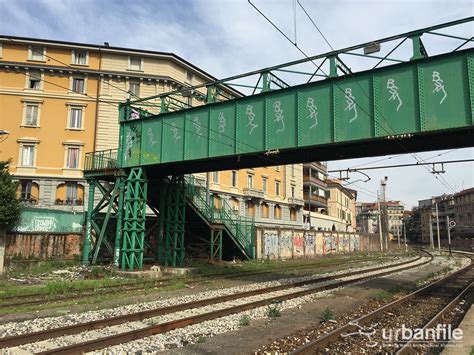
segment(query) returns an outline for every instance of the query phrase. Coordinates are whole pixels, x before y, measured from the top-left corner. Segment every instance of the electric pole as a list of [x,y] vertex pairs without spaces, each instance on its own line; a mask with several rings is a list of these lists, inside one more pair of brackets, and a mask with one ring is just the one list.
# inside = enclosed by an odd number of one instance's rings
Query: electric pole
[[432,217],[430,213],[429,222],[429,226],[430,244],[431,249],[434,249],[433,231],[432,222]]
[[404,236],[405,252],[407,252],[407,245],[406,234],[406,230],[405,221],[403,221],[403,226]]
[[451,227],[450,226],[449,215],[445,216],[447,217],[447,226],[448,238],[448,242],[449,252],[451,256],[451,238],[450,231]]
[[378,197],[378,229],[379,233],[380,241],[381,252],[383,252],[383,237],[382,230],[381,215],[380,198],[380,194]]
[[437,230],[437,234],[438,250],[440,250],[441,249],[440,244],[440,234],[439,221],[439,217],[438,204],[436,201],[435,205],[436,209],[436,216]]
[[382,214],[381,218],[383,225],[383,237],[385,240],[385,248],[388,252],[388,230],[387,211],[385,191],[385,190],[388,178],[386,175],[381,181],[381,196]]

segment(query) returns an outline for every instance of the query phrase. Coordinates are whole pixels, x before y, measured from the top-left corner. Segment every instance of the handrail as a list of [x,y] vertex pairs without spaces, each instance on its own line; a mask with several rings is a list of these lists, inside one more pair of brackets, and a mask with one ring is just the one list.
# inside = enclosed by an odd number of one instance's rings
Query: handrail
[[118,168],[117,157],[118,149],[109,149],[106,150],[91,152],[85,154],[85,160],[84,171],[94,171],[103,170],[114,169]]
[[205,194],[206,189],[194,176],[190,175],[185,176],[185,186],[187,194],[194,204],[209,222],[223,224],[249,256],[253,258],[253,244],[254,220],[252,219],[241,216],[224,200],[222,200],[222,204],[220,208],[216,207],[213,202],[208,203]]

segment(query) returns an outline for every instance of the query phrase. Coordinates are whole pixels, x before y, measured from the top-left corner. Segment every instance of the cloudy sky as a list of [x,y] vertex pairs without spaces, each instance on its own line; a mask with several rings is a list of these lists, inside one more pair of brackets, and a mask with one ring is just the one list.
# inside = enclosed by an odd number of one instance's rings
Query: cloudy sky
[[[117,1],[109,0],[0,0],[0,34],[99,44],[109,41],[110,45],[175,53],[215,76],[221,78],[301,58],[302,54],[267,22],[246,0],[153,0]],[[412,0],[374,0],[370,1],[346,0],[300,0],[332,47],[337,49],[416,29],[474,15],[472,1],[468,0],[428,1]],[[446,173],[437,179],[423,167],[418,167],[367,172],[372,180],[366,183],[362,181],[364,177],[357,174],[351,175],[350,186],[359,190],[359,201],[374,200],[380,178],[388,175],[387,197],[403,201],[408,208],[417,204],[417,200],[474,186],[474,163],[445,165]],[[328,52],[330,48],[298,5],[292,0],[251,0],[254,4],[270,18],[294,41],[296,20],[296,40],[299,47],[305,52],[312,55]],[[329,169],[339,169],[372,163],[377,165],[411,163],[416,162],[412,155],[400,155],[381,161],[381,157],[328,163]],[[474,148],[420,153],[418,159],[439,160],[474,159]],[[457,44],[440,41],[430,48],[431,53],[448,50]],[[455,30],[461,35],[472,36],[473,23]],[[360,61],[354,61],[350,67],[358,69]]]

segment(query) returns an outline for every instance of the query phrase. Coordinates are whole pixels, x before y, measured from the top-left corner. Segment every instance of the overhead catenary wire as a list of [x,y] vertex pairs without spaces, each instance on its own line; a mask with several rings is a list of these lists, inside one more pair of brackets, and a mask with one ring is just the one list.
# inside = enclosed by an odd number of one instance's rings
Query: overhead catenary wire
[[[259,13],[289,41],[308,59],[310,58],[297,44],[292,42],[286,34],[281,30],[259,9],[249,0],[248,1],[257,12]],[[446,182],[443,181],[436,176],[432,175],[435,179],[439,181],[443,186],[454,192],[456,191]],[[417,155],[409,152],[403,145],[397,137],[395,140],[406,152],[410,154],[418,161]],[[390,129],[393,131],[393,129],[388,121],[380,111],[379,112],[380,115]],[[355,100],[355,104],[364,112],[370,116],[370,114],[359,104]],[[366,97],[370,99],[365,91],[357,81],[356,83],[359,87]],[[379,126],[390,135],[394,135],[396,133],[388,131],[384,126]],[[319,65],[319,67],[311,60],[312,63],[327,76],[323,69]],[[335,86],[342,92],[343,92],[342,88],[335,82]],[[349,75],[353,76],[352,70],[346,67],[349,71]],[[311,18],[311,16],[305,10],[306,15]],[[424,166],[423,166],[430,174],[431,176],[431,172]],[[304,9],[303,5],[300,3],[298,4]],[[328,43],[331,49],[333,47]],[[316,25],[313,19],[312,22]]]
[[[299,0],[298,3],[313,24],[326,42],[332,50],[334,50],[330,43],[324,35],[319,29],[309,13],[308,13]],[[453,192],[455,192],[455,190],[447,181],[443,176],[437,177],[439,176],[432,175],[435,179],[439,181],[442,185],[446,187]],[[420,162],[420,156],[416,153],[411,153],[403,146],[401,142],[400,143],[398,139],[396,140],[403,149],[408,153],[414,157],[417,162]],[[377,107],[375,107],[379,112],[379,113],[385,122],[392,131],[394,131],[390,124],[383,114]],[[357,81],[356,83],[362,91],[366,97],[370,99],[365,91]],[[350,74],[353,78],[353,72],[346,66]],[[423,165],[422,166],[431,174],[431,171]],[[390,52],[390,53],[394,51],[397,47]],[[391,133],[388,130],[387,133]]]

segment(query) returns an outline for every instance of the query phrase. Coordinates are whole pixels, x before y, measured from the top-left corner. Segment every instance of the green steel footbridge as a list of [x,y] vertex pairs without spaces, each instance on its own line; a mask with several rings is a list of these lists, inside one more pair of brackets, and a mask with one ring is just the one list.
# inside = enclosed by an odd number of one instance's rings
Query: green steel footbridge
[[[186,249],[193,237],[205,237],[211,259],[236,256],[250,259],[255,257],[255,231],[253,219],[241,215],[223,201],[223,206],[215,207],[204,186],[192,173],[306,162],[342,159],[474,146],[474,61],[471,16],[465,19],[410,32],[197,86],[189,87],[160,95],[124,102],[119,109],[120,135],[118,149],[88,153],[85,162],[85,175],[90,185],[83,258],[85,264],[106,260],[112,261],[123,269],[141,269],[144,261],[148,259],[170,266],[182,265]],[[244,94],[230,88],[245,90]]]

